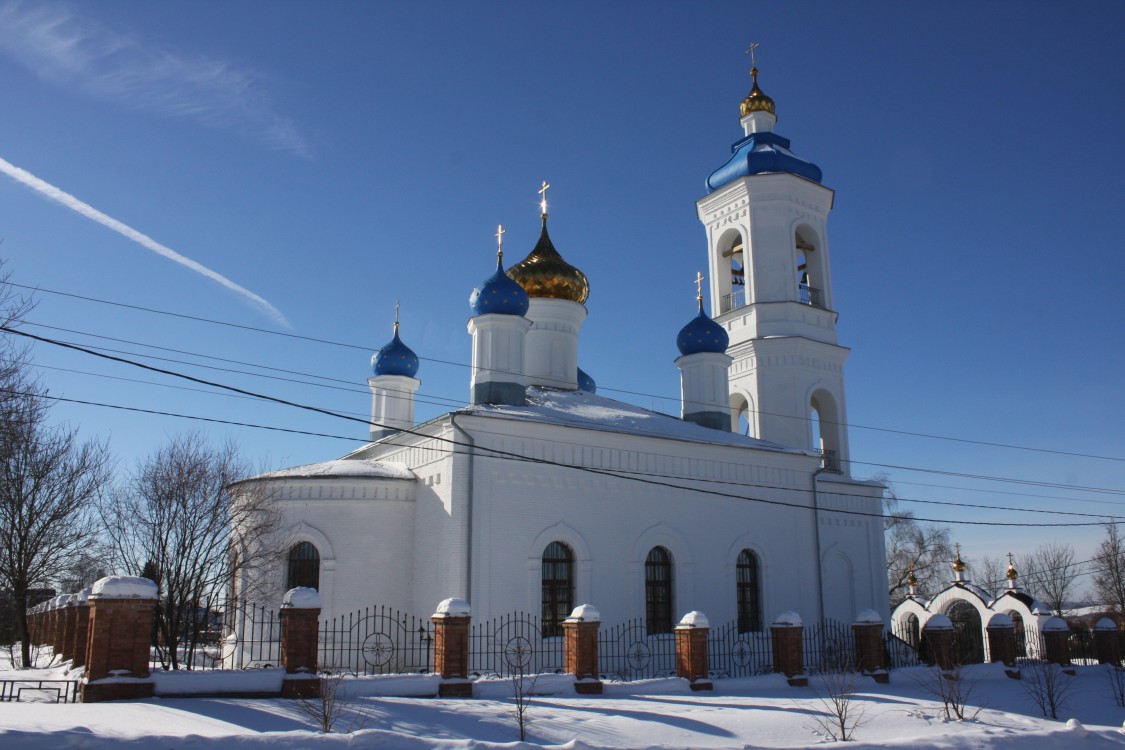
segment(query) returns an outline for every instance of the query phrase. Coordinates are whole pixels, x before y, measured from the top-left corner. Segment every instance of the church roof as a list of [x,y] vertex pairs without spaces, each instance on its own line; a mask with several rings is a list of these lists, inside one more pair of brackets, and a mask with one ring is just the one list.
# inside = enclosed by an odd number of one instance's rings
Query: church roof
[[708,428],[672,416],[583,391],[570,391],[532,386],[527,389],[527,406],[481,405],[469,407],[469,412],[475,415],[528,422],[560,425],[578,428],[686,441],[760,448],[803,455],[809,452],[735,433]]
[[345,459],[335,460],[287,468],[253,477],[257,480],[270,479],[329,479],[350,478],[403,480],[412,481],[417,477],[404,463],[361,459]]
[[822,179],[822,172],[818,166],[801,158],[789,150],[790,140],[770,131],[753,133],[732,145],[733,155],[729,161],[710,175],[706,183],[709,191],[714,191],[739,178],[764,173],[789,173],[819,183]]

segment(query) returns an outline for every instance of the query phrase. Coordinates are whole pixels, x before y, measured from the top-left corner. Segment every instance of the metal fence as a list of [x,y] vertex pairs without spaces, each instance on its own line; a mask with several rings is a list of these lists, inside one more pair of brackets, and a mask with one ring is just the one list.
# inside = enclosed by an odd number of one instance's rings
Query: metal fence
[[645,622],[640,619],[634,619],[616,626],[602,627],[599,631],[598,655],[599,659],[599,673],[602,679],[613,681],[629,681],[659,677],[674,676],[676,672],[675,642],[673,633],[649,634]]
[[710,630],[708,641],[709,669],[713,678],[746,677],[769,673],[773,671],[773,659],[771,638],[769,631],[739,632],[736,620]]
[[469,674],[480,676],[505,677],[556,672],[561,673],[564,668],[564,655],[563,636],[543,637],[539,617],[526,613],[513,613],[496,618],[473,622],[470,627],[469,648]]
[[805,627],[803,634],[803,652],[805,671],[810,674],[836,673],[853,670],[856,663],[854,632],[850,625],[832,619],[825,619]]
[[281,630],[278,610],[247,602],[239,602],[228,607],[223,619],[223,631],[225,636],[221,644],[220,665],[227,669],[237,669],[278,666],[280,662],[280,644]]
[[372,606],[338,617],[322,620],[320,624],[318,662],[321,669],[339,673],[348,673],[360,675],[430,672],[433,661],[433,630],[429,619],[419,618],[401,611],[382,606]]

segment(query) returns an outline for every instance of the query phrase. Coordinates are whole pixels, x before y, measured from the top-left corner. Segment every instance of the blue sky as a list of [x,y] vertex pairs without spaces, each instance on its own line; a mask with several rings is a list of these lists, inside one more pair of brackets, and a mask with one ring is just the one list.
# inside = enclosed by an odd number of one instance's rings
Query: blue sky
[[[492,270],[495,226],[504,223],[507,260],[522,259],[538,236],[537,185],[551,181],[551,234],[560,252],[590,277],[589,317],[582,330],[579,360],[607,395],[673,413],[678,410],[675,334],[694,313],[694,274],[706,268],[705,236],[693,204],[740,134],[737,105],[749,88],[747,44],[758,41],[762,88],[778,102],[779,130],[837,194],[829,226],[841,342],[852,349],[846,380],[855,475],[886,473],[907,498],[1125,515],[1125,463],[940,440],[861,428],[872,427],[1111,457],[1125,457],[1125,392],[1122,209],[1125,204],[1125,55],[1119,39],[1125,15],[1122,3],[545,3],[145,2],[110,0],[97,3],[0,3],[0,82],[7,98],[0,133],[0,250],[17,283],[353,345],[345,347],[202,324],[41,293],[28,332],[174,360],[154,365],[364,417],[369,357],[390,336],[395,300],[402,300],[402,337],[423,358],[417,417],[427,420],[468,399],[468,294]],[[168,378],[38,344],[43,382],[58,396],[346,436],[362,437],[362,425],[184,388]],[[110,441],[124,468],[191,421],[60,403],[54,416]],[[211,425],[208,433],[234,436],[251,459],[268,467],[330,459],[357,442]],[[1085,560],[1101,531],[995,527],[954,529],[970,555],[1018,552],[1050,538],[1073,542]],[[93,334],[308,374],[271,373],[321,387],[197,368],[198,357],[98,339]],[[1009,512],[906,504],[920,516],[990,521],[1045,520]],[[144,237],[122,235],[74,202],[62,206],[27,184],[36,177]],[[1064,486],[1017,485],[892,467],[1018,478]],[[238,287],[224,286],[184,263],[194,261]]]

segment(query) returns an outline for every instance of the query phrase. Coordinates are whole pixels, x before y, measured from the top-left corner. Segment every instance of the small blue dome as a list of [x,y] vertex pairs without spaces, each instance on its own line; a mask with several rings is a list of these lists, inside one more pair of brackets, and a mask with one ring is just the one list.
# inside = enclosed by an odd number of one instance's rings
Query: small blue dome
[[521,285],[505,274],[502,264],[502,259],[498,256],[496,270],[492,276],[485,280],[479,288],[475,289],[469,299],[470,306],[475,315],[494,314],[503,314],[521,316],[525,315],[529,308],[529,296]]
[[677,346],[682,355],[689,355],[703,352],[716,353],[725,353],[729,342],[729,337],[725,329],[720,325],[716,323],[703,311],[701,306],[699,313],[695,318],[682,328],[677,337]]
[[729,161],[710,175],[706,183],[709,191],[713,191],[741,177],[765,173],[790,173],[818,183],[822,181],[822,171],[814,164],[802,159],[789,150],[790,140],[772,132],[767,131],[752,134],[732,146],[733,155]]
[[578,390],[592,394],[595,394],[597,389],[595,380],[580,368],[577,368],[577,378]]
[[396,322],[394,335],[391,341],[376,352],[372,359],[372,369],[375,376],[386,375],[396,375],[414,377],[419,370],[419,360],[416,354],[399,339],[398,327]]

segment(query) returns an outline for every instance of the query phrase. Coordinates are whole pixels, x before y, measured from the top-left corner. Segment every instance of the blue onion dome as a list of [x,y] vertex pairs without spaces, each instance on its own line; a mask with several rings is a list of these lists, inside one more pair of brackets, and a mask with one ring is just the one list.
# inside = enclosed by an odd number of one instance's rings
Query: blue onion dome
[[577,378],[578,390],[592,394],[595,394],[597,389],[596,382],[591,376],[580,368],[577,368]]
[[496,269],[495,273],[483,282],[480,287],[475,289],[469,299],[470,306],[475,315],[498,314],[521,316],[526,314],[529,308],[529,298],[523,287],[505,273],[502,263],[502,253],[498,253]]
[[399,325],[397,320],[394,327],[394,335],[391,341],[376,352],[372,359],[372,369],[375,376],[388,375],[396,375],[410,377],[414,377],[419,370],[419,360],[416,354],[400,340],[398,331]]
[[546,213],[542,217],[543,224],[540,238],[534,249],[524,260],[508,269],[507,274],[525,290],[529,297],[565,299],[584,304],[589,294],[589,283],[584,273],[566,262],[554,247],[548,235]]
[[680,330],[677,339],[677,346],[682,355],[689,355],[703,352],[714,353],[725,353],[729,342],[729,337],[725,329],[714,321],[704,312],[701,300],[698,315]]

